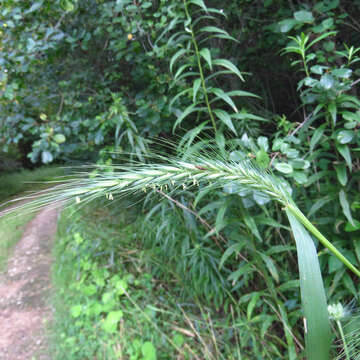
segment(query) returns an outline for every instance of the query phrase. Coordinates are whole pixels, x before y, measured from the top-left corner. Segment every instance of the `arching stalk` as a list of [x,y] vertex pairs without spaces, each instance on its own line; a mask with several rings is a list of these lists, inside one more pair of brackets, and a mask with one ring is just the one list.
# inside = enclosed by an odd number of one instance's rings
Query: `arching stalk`
[[[320,233],[295,204],[285,188],[281,184],[277,178],[269,173],[262,171],[250,163],[242,162],[225,162],[221,159],[213,159],[202,156],[195,156],[188,161],[184,161],[176,159],[168,160],[168,164],[132,164],[124,166],[112,166],[113,172],[105,172],[88,177],[85,175],[79,178],[57,186],[31,202],[33,207],[40,207],[52,202],[66,201],[79,197],[85,201],[111,194],[115,196],[116,194],[123,195],[139,191],[147,191],[157,189],[174,192],[178,192],[190,186],[197,186],[201,183],[214,187],[222,187],[229,184],[235,184],[262,192],[283,205],[285,210],[290,211],[307,230],[313,235],[334,255],[348,268],[355,274],[360,277],[360,270],[354,267],[351,263],[325,236]],[[100,170],[107,167],[99,167]]]

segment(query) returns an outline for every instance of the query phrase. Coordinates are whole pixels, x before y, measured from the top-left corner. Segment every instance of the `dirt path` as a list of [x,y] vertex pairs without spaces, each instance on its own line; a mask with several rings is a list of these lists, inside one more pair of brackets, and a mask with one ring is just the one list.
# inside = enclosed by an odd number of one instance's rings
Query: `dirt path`
[[47,348],[47,342],[44,329],[51,318],[51,309],[48,301],[51,288],[50,269],[52,261],[52,246],[55,233],[59,209],[48,207],[39,212],[33,220],[29,222],[21,239],[15,247],[13,255],[9,260],[6,272],[0,276],[0,360],[50,360],[51,356]]

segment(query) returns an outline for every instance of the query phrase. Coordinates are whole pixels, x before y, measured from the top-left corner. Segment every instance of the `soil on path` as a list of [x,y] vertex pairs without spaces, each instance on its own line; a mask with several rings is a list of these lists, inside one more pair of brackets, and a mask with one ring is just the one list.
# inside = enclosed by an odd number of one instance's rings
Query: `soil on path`
[[51,308],[48,301],[51,289],[50,271],[52,260],[52,247],[60,208],[48,207],[39,212],[33,220],[28,223],[21,239],[15,247],[13,254],[9,260],[6,271],[0,275],[0,360],[51,360],[50,356],[45,331],[47,325],[51,319]]

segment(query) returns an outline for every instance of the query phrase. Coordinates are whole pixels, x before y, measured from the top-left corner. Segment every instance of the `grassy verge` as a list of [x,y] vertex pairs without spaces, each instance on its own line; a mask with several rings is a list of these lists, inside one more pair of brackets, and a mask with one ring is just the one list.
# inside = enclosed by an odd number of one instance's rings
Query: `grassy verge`
[[1,203],[13,196],[17,195],[24,192],[29,191],[39,190],[45,186],[49,186],[45,184],[39,184],[42,182],[50,181],[65,175],[64,174],[64,169],[58,166],[47,166],[45,167],[41,167],[34,170],[21,170],[16,172],[12,172],[7,174],[0,175],[0,203]]
[[24,214],[20,216],[14,216],[14,214],[8,215],[1,218],[0,219],[0,271],[3,271],[6,264],[6,260],[11,252],[12,247],[16,244],[21,237],[26,226],[26,224],[35,216],[34,212],[29,214]]
[[[32,190],[33,191],[39,190],[50,185],[39,183],[42,182],[49,181],[61,176],[64,174],[64,170],[59,167],[52,166],[48,167],[43,167],[32,171],[28,170],[23,170],[18,172],[14,172],[0,176],[0,202],[4,202],[13,196]],[[0,270],[1,272],[6,264],[6,260],[11,253],[11,249],[20,239],[27,224],[35,215],[35,213],[22,213],[20,217],[13,214],[0,217]]]
[[53,301],[55,309],[55,315],[51,330],[53,339],[52,359],[101,359],[105,360],[120,359],[142,360],[171,359],[242,359],[237,340],[237,330],[242,324],[230,324],[235,311],[228,314],[216,314],[189,297],[186,301],[178,296],[183,286],[172,276],[166,281],[157,278],[151,273],[150,264],[157,259],[151,251],[144,249],[138,236],[143,221],[142,216],[136,216],[136,209],[127,209],[124,203],[111,208],[98,203],[97,206],[88,205],[74,213],[73,209],[69,209],[63,213],[59,223],[57,239],[55,249],[56,261],[53,271],[53,279],[56,290]]

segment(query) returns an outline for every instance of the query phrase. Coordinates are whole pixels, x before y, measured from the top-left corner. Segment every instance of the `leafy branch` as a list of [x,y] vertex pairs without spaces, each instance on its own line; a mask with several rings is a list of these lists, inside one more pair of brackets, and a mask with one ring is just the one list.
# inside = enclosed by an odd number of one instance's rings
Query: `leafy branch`
[[[234,41],[238,41],[224,30],[212,25],[208,25],[209,21],[212,22],[216,20],[214,14],[225,16],[222,12],[216,9],[206,7],[202,0],[183,0],[185,15],[185,21],[179,19],[178,22],[183,24],[184,30],[178,32],[170,37],[168,44],[180,48],[172,57],[170,61],[170,72],[174,74],[172,86],[185,82],[185,89],[181,91],[173,98],[169,104],[170,108],[182,97],[188,94],[192,99],[192,103],[185,108],[178,117],[173,127],[174,131],[183,121],[187,117],[192,114],[197,114],[200,119],[200,113],[204,112],[208,114],[215,135],[222,130],[218,128],[217,120],[237,136],[236,126],[233,125],[234,114],[238,113],[238,109],[232,97],[258,97],[250,92],[239,90],[226,92],[222,89],[212,85],[215,79],[220,76],[226,74],[231,74],[244,81],[243,75],[237,67],[230,61],[226,59],[214,57],[209,47],[201,46],[211,39],[217,38]],[[213,103],[218,102],[232,109],[232,113]],[[201,8],[200,10],[192,10],[191,4]],[[192,85],[188,86],[186,83],[190,78]],[[214,67],[221,67],[221,70],[214,71]],[[207,120],[201,124],[207,124]]]

